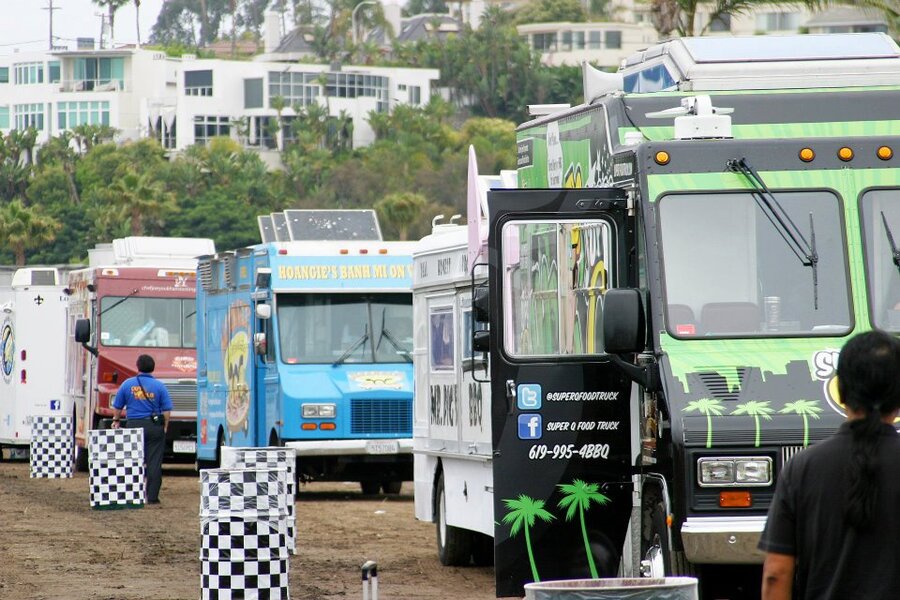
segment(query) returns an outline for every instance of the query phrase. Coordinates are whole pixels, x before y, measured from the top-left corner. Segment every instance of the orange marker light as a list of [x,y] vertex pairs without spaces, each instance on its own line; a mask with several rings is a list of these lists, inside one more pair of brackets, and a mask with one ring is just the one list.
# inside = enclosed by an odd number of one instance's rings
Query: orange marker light
[[383,249],[379,249],[379,254],[385,255],[388,254],[388,250],[385,248],[381,248]]
[[317,424],[315,423],[304,423],[300,426],[302,430],[313,430],[317,429]]
[[841,147],[838,151],[837,155],[841,160],[846,162],[852,160],[854,156],[853,150],[848,147]]
[[342,255],[347,255],[349,252],[349,250],[347,249],[340,249],[339,253]]
[[893,151],[891,147],[887,146],[882,146],[877,149],[876,154],[880,160],[890,160],[893,156]]
[[655,155],[655,160],[658,164],[663,165],[667,165],[670,161],[670,156],[668,152],[662,151],[658,151]]
[[810,162],[814,160],[815,156],[815,152],[810,148],[803,148],[799,153],[799,157],[802,161],[806,162]]
[[719,506],[725,508],[748,508],[752,506],[752,498],[750,492],[746,491],[721,491],[719,495]]
[[332,431],[336,429],[336,427],[335,423],[327,422],[323,422],[325,423],[321,423],[320,428],[322,430],[328,430]]

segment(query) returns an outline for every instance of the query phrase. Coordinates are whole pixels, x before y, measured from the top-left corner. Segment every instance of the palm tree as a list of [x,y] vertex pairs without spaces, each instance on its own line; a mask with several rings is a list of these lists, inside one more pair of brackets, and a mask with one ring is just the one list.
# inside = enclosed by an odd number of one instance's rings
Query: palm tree
[[276,141],[276,147],[279,151],[284,149],[284,138],[283,115],[284,110],[290,106],[287,101],[283,96],[277,95],[270,98],[270,107],[276,111],[277,129],[275,143]]
[[713,398],[704,398],[690,402],[682,411],[689,412],[697,411],[706,416],[707,420],[707,439],[706,448],[712,448],[712,425],[711,416],[721,416],[725,408],[720,400]]
[[75,135],[70,131],[63,131],[58,135],[49,139],[39,151],[38,155],[39,163],[42,168],[49,164],[58,163],[62,168],[66,178],[70,200],[75,204],[79,203],[80,199],[75,180],[76,163],[78,156],[70,145]]
[[93,3],[101,7],[106,7],[108,13],[108,17],[110,36],[110,42],[114,41],[114,24],[115,14],[117,10],[125,5],[130,0],[92,0]]
[[808,416],[819,420],[819,415],[822,411],[817,400],[799,400],[787,403],[778,413],[793,413],[803,417],[804,431],[803,446],[807,447],[809,443],[809,437]]
[[510,510],[503,518],[502,523],[511,525],[510,536],[515,537],[521,529],[524,529],[527,552],[534,582],[539,582],[540,579],[535,562],[529,533],[530,529],[535,523],[538,518],[545,522],[551,522],[555,517],[544,508],[544,501],[534,499],[521,493],[516,499],[504,499],[505,506]]
[[9,248],[14,252],[16,266],[24,266],[26,262],[25,250],[41,247],[55,239],[57,232],[63,227],[56,219],[42,214],[37,207],[26,207],[20,199],[15,199],[0,210],[0,239],[4,239]]
[[599,577],[590,548],[585,521],[585,512],[590,508],[591,502],[603,506],[611,500],[599,492],[599,485],[595,483],[589,484],[579,479],[575,479],[571,484],[557,484],[564,496],[558,503],[559,508],[567,508],[565,519],[570,522],[578,511],[585,550],[592,579],[597,579]]
[[140,21],[140,6],[141,0],[133,0],[135,7],[136,28],[136,32],[137,46],[139,47],[141,44]]
[[374,207],[378,215],[397,228],[399,238],[402,242],[407,240],[409,227],[415,222],[427,205],[427,198],[420,194],[412,192],[401,192],[388,195],[375,203]]
[[755,438],[755,446],[759,448],[761,440],[760,416],[766,420],[771,420],[771,415],[775,410],[769,407],[771,401],[763,401],[751,400],[737,407],[732,413],[735,415],[748,415],[754,417],[756,433]]
[[130,170],[118,180],[113,182],[109,187],[110,198],[114,206],[121,208],[124,215],[130,216],[131,231],[132,235],[139,236],[144,234],[144,222],[145,218],[158,219],[177,210],[174,195],[164,189],[162,183],[153,171],[145,171],[139,174],[134,171]]

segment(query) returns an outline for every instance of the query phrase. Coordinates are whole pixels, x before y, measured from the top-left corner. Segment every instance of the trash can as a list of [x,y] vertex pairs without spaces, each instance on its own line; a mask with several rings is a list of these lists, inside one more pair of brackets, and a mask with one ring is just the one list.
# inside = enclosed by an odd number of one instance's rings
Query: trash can
[[143,508],[145,501],[144,431],[140,428],[93,429],[89,433],[89,445],[90,458],[89,473],[90,505],[92,509]]
[[209,469],[200,471],[201,489],[200,515],[201,519],[201,600],[289,600],[289,556],[286,523],[287,509],[285,499],[286,471],[283,467],[273,468],[255,468]]
[[73,474],[74,442],[72,426],[72,416],[36,416],[32,419],[31,428],[31,436],[29,456],[30,460],[30,478],[71,478]]
[[525,585],[526,600],[698,600],[698,579],[691,577],[667,577],[665,578],[619,578],[564,580],[530,583]]
[[221,448],[221,468],[285,468],[287,477],[285,498],[287,510],[287,518],[286,523],[288,548],[292,554],[296,554],[296,529],[295,506],[296,484],[296,450],[292,448],[280,447],[234,447],[226,446]]

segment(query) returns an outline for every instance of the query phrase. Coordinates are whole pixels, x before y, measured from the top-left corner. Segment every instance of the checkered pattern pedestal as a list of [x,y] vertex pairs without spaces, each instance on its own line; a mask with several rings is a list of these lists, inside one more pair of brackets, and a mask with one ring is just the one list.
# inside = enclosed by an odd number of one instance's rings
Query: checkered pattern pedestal
[[94,430],[89,432],[90,467],[89,472],[90,506],[96,509],[141,508],[145,501],[145,478],[143,436],[143,429]]
[[68,416],[35,416],[31,424],[30,461],[30,478],[71,478],[73,474],[74,440],[72,429],[72,418]]
[[249,468],[211,469],[201,471],[201,501],[200,506],[201,528],[201,599],[206,600],[247,600],[256,599],[289,600],[288,574],[289,556],[287,537],[287,505],[286,500],[287,472],[284,467],[270,468]]
[[278,447],[226,447],[221,448],[221,467],[226,468],[285,468],[287,475],[286,497],[287,513],[287,536],[288,548],[292,553],[296,553],[295,498],[296,492],[296,450],[292,448]]

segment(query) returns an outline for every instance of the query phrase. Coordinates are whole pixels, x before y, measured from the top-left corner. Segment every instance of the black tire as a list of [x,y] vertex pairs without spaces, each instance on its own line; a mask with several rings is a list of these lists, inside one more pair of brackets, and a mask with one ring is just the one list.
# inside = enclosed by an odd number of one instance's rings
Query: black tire
[[658,489],[649,487],[645,492],[642,514],[641,561],[650,560],[653,565],[652,577],[662,577],[672,574],[672,560],[665,505]]
[[435,512],[436,534],[439,558],[440,562],[446,566],[466,566],[470,564],[473,551],[473,535],[470,531],[450,526],[446,522],[446,503],[443,473],[440,473],[436,486],[435,495]]
[[377,481],[361,481],[360,484],[361,490],[363,495],[377,495],[381,488],[381,483]]
[[381,490],[386,494],[396,495],[400,494],[402,486],[402,481],[385,481],[381,483]]
[[494,541],[493,537],[480,533],[472,532],[473,540],[473,561],[476,566],[492,566],[494,563]]

